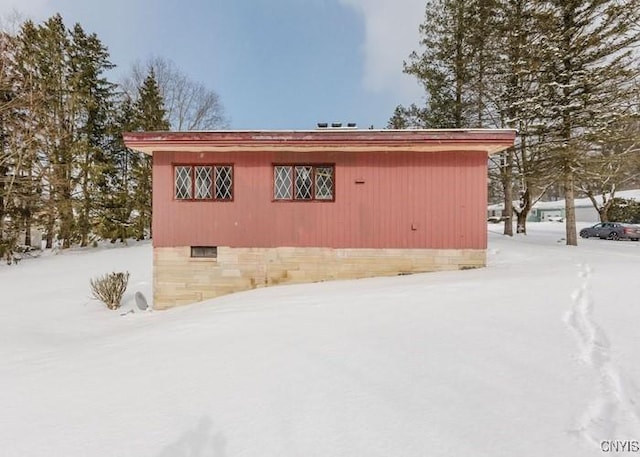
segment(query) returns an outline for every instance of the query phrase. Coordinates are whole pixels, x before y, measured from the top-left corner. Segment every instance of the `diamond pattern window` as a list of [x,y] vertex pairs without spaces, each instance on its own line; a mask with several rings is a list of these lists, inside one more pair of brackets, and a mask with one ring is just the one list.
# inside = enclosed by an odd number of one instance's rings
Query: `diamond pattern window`
[[191,171],[191,167],[185,166],[176,166],[175,169],[175,191],[176,199],[191,199],[192,191]]
[[293,171],[291,166],[274,166],[274,199],[279,200],[290,200],[292,196]]
[[333,167],[325,166],[321,167],[317,167],[315,171],[315,198],[319,200],[333,200],[333,190],[334,186],[333,181]]
[[233,201],[233,165],[204,165],[192,166],[180,165],[174,167],[175,173],[175,198],[179,200],[200,200]]
[[308,201],[316,200],[323,201],[334,201],[334,165],[318,165],[296,164],[294,165],[274,165],[274,200],[285,200]]
[[215,166],[215,199],[220,200],[233,200],[233,166]]
[[296,166],[295,169],[295,200],[309,200],[313,198],[312,192],[313,178],[313,167],[309,166]]
[[212,167],[208,166],[195,166],[195,199],[212,199]]

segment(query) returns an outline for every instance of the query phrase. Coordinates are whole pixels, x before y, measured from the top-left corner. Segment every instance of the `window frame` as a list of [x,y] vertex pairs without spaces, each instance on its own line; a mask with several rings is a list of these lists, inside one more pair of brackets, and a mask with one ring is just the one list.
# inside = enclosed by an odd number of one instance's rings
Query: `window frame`
[[[272,193],[272,202],[309,202],[324,203],[335,202],[336,194],[336,168],[335,163],[315,163],[302,162],[298,163],[272,163]],[[309,199],[295,199],[296,167],[312,167],[312,184],[311,188],[312,192],[312,197]],[[332,199],[318,199],[316,196],[316,178],[317,168],[332,168]],[[276,198],[275,193],[276,188],[275,173],[276,167],[288,167],[292,169],[292,173],[291,186],[290,190],[291,198]]]
[[[234,164],[230,163],[173,163],[172,166],[173,198],[174,201],[183,202],[233,202],[235,198],[235,169]],[[231,167],[231,198],[225,199],[215,198],[216,194],[216,167]],[[196,174],[195,169],[198,167],[211,167],[212,174],[211,175],[211,192],[212,198],[196,198]],[[176,190],[176,170],[180,167],[189,167],[191,181],[190,198],[178,198]]]
[[[209,246],[200,245],[196,246],[190,246],[190,260],[206,260],[217,261],[218,251],[218,246]],[[213,250],[212,255],[204,255],[205,249],[206,250]],[[203,255],[197,255],[198,251],[199,253],[202,249]]]

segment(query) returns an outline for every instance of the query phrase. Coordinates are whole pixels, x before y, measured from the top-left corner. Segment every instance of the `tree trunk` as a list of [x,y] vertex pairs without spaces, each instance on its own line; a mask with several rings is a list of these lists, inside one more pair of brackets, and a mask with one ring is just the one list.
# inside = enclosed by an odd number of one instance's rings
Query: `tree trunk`
[[63,176],[64,181],[60,187],[60,198],[58,204],[58,212],[60,216],[60,235],[63,240],[62,249],[66,249],[71,247],[71,240],[73,236],[73,230],[74,220],[73,207],[71,197],[71,185],[69,177],[71,173],[65,173]]
[[577,246],[577,236],[574,193],[574,176],[572,170],[565,171],[564,182],[565,212],[566,230],[566,245]]
[[[598,203],[595,196],[591,190],[587,191],[587,196],[590,200],[598,213],[600,222],[609,222],[609,217],[608,213],[610,209],[614,202],[615,193],[611,191],[611,197],[607,201],[606,197],[603,197],[603,204],[601,207]],[[604,190],[603,193],[604,196]]]
[[516,230],[518,234],[526,234],[526,222],[528,214],[528,212],[524,211],[517,212],[517,228]]
[[90,201],[86,187],[87,186],[83,186],[83,199],[82,208],[80,212],[78,224],[80,233],[81,239],[80,243],[81,247],[87,247],[88,242],[90,227],[89,217],[91,201]]
[[54,227],[54,220],[52,216],[49,216],[49,219],[46,228],[46,249],[50,249],[53,247]]
[[600,222],[609,222],[608,213],[608,207],[599,207],[597,209],[599,216]]
[[504,223],[504,235],[513,236],[513,157],[513,152],[511,148],[506,151],[506,166],[503,172],[504,202],[504,209],[503,213]]
[[88,243],[90,228],[90,216],[92,204],[92,197],[90,193],[90,180],[92,179],[92,175],[90,172],[90,165],[92,161],[91,147],[86,146],[82,168],[82,182],[81,186],[82,192],[82,208],[80,212],[78,225],[80,231],[81,241],[80,243],[81,247],[86,247]]
[[81,211],[79,223],[79,227],[80,231],[81,239],[80,243],[81,247],[86,247],[88,244],[89,233],[90,229],[89,216],[89,208],[90,202],[85,194],[85,199],[83,203],[83,207]]
[[610,198],[603,206],[603,207],[598,210],[601,222],[609,222],[610,220],[609,215],[609,211],[613,205],[614,201],[614,194],[612,193]]
[[[0,193],[0,241],[2,241],[4,233],[4,200],[3,193]],[[5,190],[2,188],[0,188],[1,191]],[[0,171],[0,176],[2,176],[1,172]]]
[[31,246],[32,241],[31,236],[31,215],[30,211],[27,211],[25,215],[24,225],[25,229],[25,234],[24,245],[27,246]]

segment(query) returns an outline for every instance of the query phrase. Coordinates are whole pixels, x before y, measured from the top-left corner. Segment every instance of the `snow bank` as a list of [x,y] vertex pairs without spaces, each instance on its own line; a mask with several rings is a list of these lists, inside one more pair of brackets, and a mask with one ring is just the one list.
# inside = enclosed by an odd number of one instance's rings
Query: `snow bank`
[[120,315],[89,299],[88,279],[111,270],[130,270],[129,306],[135,290],[151,291],[151,246],[69,253],[21,262],[17,267],[0,267],[0,454],[10,456],[361,456],[466,456],[601,455],[600,440],[640,439],[637,383],[640,379],[639,284],[637,280],[640,243],[586,240],[577,248],[561,243],[563,223],[529,224],[530,235],[511,239],[490,232],[489,265],[487,269],[277,287],[250,291],[168,311]]

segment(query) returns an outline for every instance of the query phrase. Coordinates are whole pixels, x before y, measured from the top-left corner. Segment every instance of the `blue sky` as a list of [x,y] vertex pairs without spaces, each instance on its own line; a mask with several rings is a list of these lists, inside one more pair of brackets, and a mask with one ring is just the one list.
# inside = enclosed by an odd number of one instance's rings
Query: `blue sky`
[[384,128],[396,105],[422,101],[422,93],[414,78],[402,74],[402,62],[418,45],[418,26],[422,20],[425,0],[113,0],[106,2],[83,0],[0,0],[0,7],[4,14],[13,9],[39,22],[59,11],[68,27],[79,21],[87,31],[96,33],[109,48],[112,60],[117,66],[116,75],[127,72],[135,61],[154,55],[168,58],[193,79],[216,91],[222,100],[233,129],[314,129],[316,122],[357,122],[359,127]]

